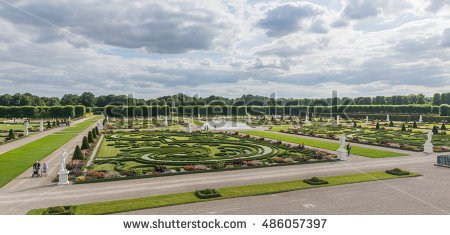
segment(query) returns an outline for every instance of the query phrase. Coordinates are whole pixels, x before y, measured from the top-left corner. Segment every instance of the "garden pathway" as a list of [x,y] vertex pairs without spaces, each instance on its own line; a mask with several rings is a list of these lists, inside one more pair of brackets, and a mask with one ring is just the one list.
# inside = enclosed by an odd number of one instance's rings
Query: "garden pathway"
[[[66,128],[67,127],[57,127],[59,128],[54,128],[50,130],[46,131],[36,134],[30,135],[26,137],[6,144],[0,145],[0,154],[4,153],[32,142],[54,133],[62,130]],[[71,126],[75,125],[88,119],[89,118],[84,118],[71,122]]]

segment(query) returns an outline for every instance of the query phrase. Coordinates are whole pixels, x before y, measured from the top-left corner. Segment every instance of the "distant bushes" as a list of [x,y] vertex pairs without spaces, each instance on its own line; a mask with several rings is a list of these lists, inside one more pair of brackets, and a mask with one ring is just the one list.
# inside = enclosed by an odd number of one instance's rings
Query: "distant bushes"
[[11,119],[16,118],[63,118],[67,119],[70,117],[74,118],[75,117],[83,117],[86,112],[86,106],[78,105],[76,106],[50,106],[52,107],[46,106],[0,106],[0,118],[7,118]]

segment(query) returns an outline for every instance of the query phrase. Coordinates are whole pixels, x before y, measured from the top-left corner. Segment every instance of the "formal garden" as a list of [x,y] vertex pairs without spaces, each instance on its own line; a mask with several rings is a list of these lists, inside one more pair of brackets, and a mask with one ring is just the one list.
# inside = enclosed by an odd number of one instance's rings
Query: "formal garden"
[[296,164],[315,163],[335,160],[336,156],[330,153],[306,148],[302,145],[291,145],[281,144],[281,141],[269,141],[259,137],[252,138],[248,135],[240,135],[235,132],[200,132],[188,133],[181,131],[134,131],[108,131],[101,143],[92,165],[87,167],[87,172],[71,172],[71,177],[76,179],[76,183],[94,182],[108,180],[114,180],[165,175],[240,169],[252,167],[263,167]]
[[[397,128],[389,122],[386,126],[382,124],[378,123],[378,129],[376,123],[374,127],[367,127],[359,125],[343,126],[304,125],[300,127],[295,127],[285,128],[279,131],[286,133],[315,137],[331,139],[337,139],[340,135],[345,134],[348,142],[352,142],[375,145],[414,151],[423,151],[423,146],[427,138],[427,129],[423,130],[412,128],[407,124],[401,127]],[[438,130],[436,126],[432,140],[435,152],[444,152],[450,150],[450,140],[449,136],[450,132],[443,130]]]

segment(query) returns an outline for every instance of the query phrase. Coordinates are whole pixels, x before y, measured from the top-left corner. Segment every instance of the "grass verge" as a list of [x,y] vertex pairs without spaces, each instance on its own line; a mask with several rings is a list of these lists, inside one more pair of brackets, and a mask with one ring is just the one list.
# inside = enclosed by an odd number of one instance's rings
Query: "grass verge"
[[[71,132],[72,133],[64,134],[49,135],[37,140],[2,154],[0,154],[0,188],[5,185],[32,166],[36,161],[40,161],[79,134]],[[81,132],[93,124],[93,120],[98,120],[98,116],[77,124],[73,127]],[[63,130],[69,129],[67,128]]]
[[[299,137],[280,134],[272,133],[257,131],[243,131],[240,133],[244,133],[257,136],[279,140],[299,144],[304,144],[308,146],[326,149],[335,151],[339,148],[340,144],[332,142],[317,140],[306,138]],[[409,154],[400,153],[382,150],[368,148],[356,146],[351,146],[351,153],[357,155],[374,158],[381,158],[390,157],[405,156]]]
[[[83,215],[107,214],[144,209],[183,204],[231,198],[259,195],[285,192],[289,191],[313,188],[347,184],[406,177],[419,176],[416,172],[406,176],[397,176],[388,174],[383,171],[378,172],[374,172],[336,176],[324,177],[320,178],[329,182],[325,185],[309,185],[300,180],[251,185],[216,189],[222,196],[217,198],[201,199],[197,198],[194,192],[188,192],[131,199],[111,201],[76,205],[74,214]],[[46,210],[41,208],[32,210],[27,213],[30,215],[42,214]]]

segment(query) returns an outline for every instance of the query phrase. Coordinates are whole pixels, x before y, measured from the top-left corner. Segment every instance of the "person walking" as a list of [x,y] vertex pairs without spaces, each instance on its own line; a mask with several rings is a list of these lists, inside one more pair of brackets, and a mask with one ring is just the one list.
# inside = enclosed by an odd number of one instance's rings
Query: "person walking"
[[350,153],[351,148],[350,143],[348,143],[346,148],[347,148],[348,155],[349,157]]
[[46,175],[44,176],[47,177],[48,168],[48,164],[45,162],[42,167],[42,175]]

